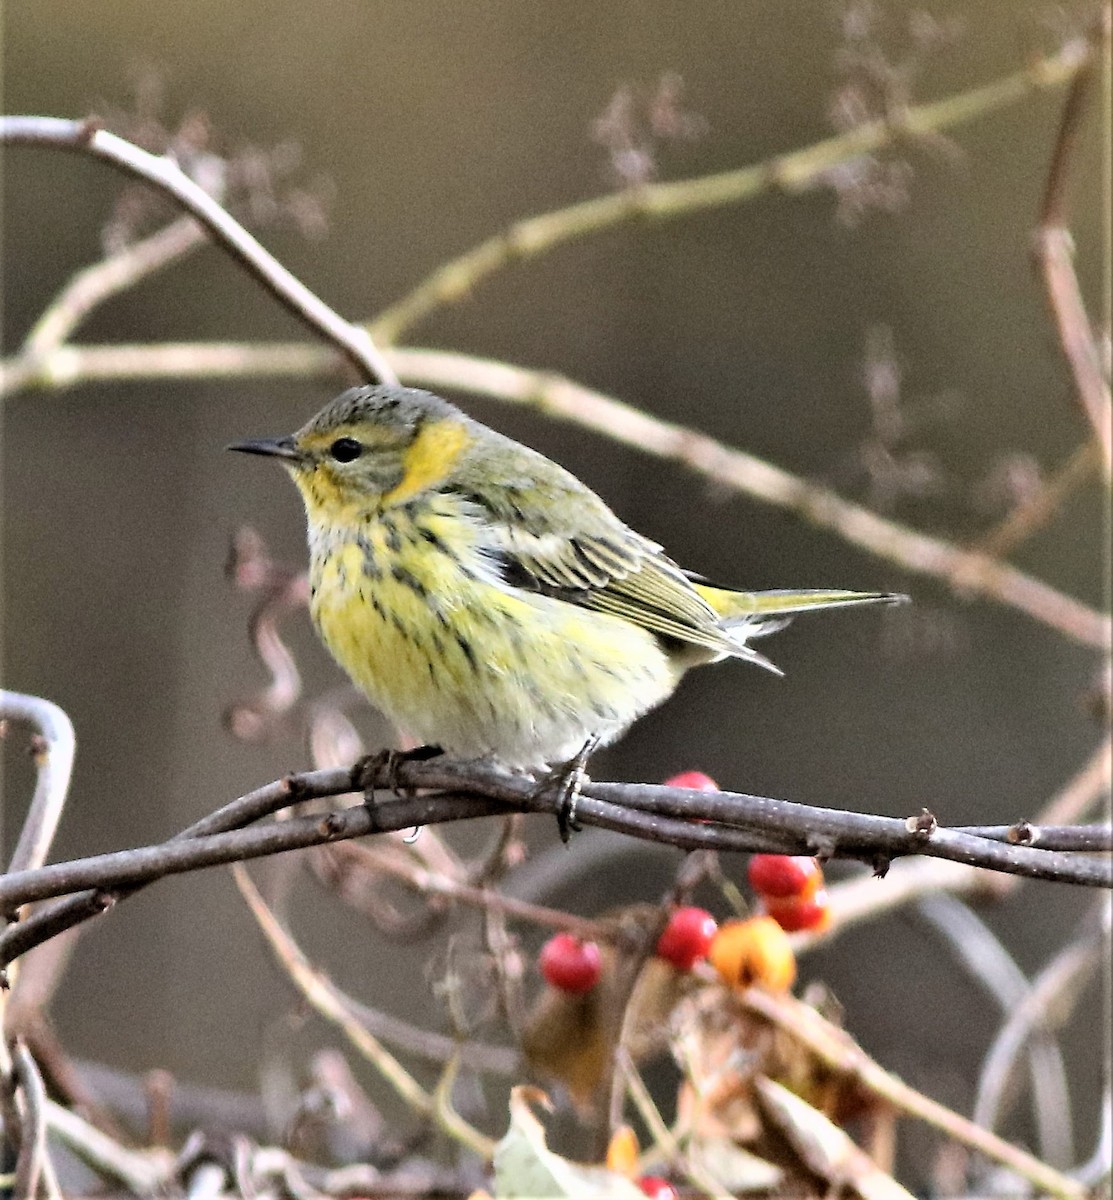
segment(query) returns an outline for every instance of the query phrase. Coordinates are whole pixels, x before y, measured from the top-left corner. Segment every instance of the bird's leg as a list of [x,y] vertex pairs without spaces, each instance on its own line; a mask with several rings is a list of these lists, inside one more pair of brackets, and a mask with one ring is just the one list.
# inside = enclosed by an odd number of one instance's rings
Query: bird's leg
[[353,772],[365,791],[371,791],[380,772],[385,769],[386,787],[400,798],[413,789],[403,789],[398,777],[399,769],[404,763],[426,761],[444,754],[443,748],[437,745],[420,745],[412,748],[403,750],[388,748],[367,756],[357,763]]
[[557,800],[557,823],[562,842],[568,843],[572,831],[579,831],[582,827],[576,819],[576,809],[582,785],[586,777],[586,765],[591,755],[598,746],[600,738],[593,734],[572,758],[554,768],[541,781],[535,790],[534,795],[550,791],[554,792]]

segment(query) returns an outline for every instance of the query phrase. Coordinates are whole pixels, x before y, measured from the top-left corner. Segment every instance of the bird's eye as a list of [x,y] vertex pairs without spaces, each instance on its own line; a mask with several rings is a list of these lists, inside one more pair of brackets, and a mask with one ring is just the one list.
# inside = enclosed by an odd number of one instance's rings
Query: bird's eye
[[341,463],[349,463],[359,457],[363,450],[362,443],[350,437],[342,437],[335,440],[328,449],[332,458]]

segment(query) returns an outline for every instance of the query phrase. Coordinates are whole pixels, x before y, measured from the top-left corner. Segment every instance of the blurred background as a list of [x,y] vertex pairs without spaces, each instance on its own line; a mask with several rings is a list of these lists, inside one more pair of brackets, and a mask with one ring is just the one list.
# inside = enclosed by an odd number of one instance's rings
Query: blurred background
[[[4,111],[75,117],[108,113],[122,131],[189,123],[204,146],[244,162],[264,200],[273,176],[288,202],[259,235],[290,269],[347,317],[373,317],[441,263],[517,220],[648,178],[678,179],[737,167],[824,139],[889,96],[934,100],[1005,75],[1086,25],[1088,5],[720,2],[528,5],[498,0],[475,6],[425,0],[79,5],[46,0],[3,11]],[[793,196],[778,194],[672,221],[626,225],[499,272],[404,339],[553,371],[751,452],[931,533],[971,542],[1070,457],[1086,435],[1028,256],[1063,97],[1042,93]],[[3,407],[3,684],[61,703],[78,729],[77,772],[55,860],[159,841],[235,795],[309,762],[303,740],[292,734],[247,745],[226,733],[221,714],[265,682],[245,632],[251,603],[224,576],[232,534],[248,523],[281,562],[305,562],[301,504],[281,472],[222,453],[230,440],[291,431],[349,381],[339,370],[331,379],[98,384],[14,396]],[[786,678],[731,664],[699,673],[592,765],[595,777],[653,781],[695,767],[733,789],[898,816],[929,807],[946,823],[1003,823],[1033,814],[1090,755],[1101,734],[1087,708],[1098,656],[1019,613],[903,573],[786,514],[729,493],[677,466],[526,409],[452,394],[472,414],[562,462],[600,492],[626,520],[711,578],[759,587],[826,586],[909,590],[914,607],[802,619],[764,646]],[[335,1035],[282,1024],[293,1004],[225,870],[160,882],[85,932],[52,1010],[70,1052],[138,1072],[160,1066],[187,1080],[251,1089],[277,1037],[293,1062]],[[850,933],[803,965],[840,997],[849,1027],[882,1062],[944,1102],[966,1107],[998,1014],[923,924],[909,914]],[[3,161],[3,348],[9,355],[72,272],[102,255],[103,239],[150,231],[157,219],[104,164],[48,151],[14,150]],[[103,307],[76,335],[83,342],[306,340],[299,326],[223,254],[209,246]],[[428,982],[431,945],[390,946],[308,882],[298,885],[291,919],[305,946],[351,993],[435,1027],[442,1020]],[[656,899],[679,857],[631,844],[609,846],[603,871],[584,833],[541,878],[536,898],[593,913],[615,902]],[[1102,505],[1094,476],[1016,556],[1018,565],[1092,606],[1104,600]],[[1030,974],[1055,953],[1092,898],[1067,887],[1031,882],[983,914]],[[1071,188],[1079,275],[1095,316],[1102,284],[1100,122],[1088,122]],[[1079,1153],[1092,1145],[1099,1079],[1097,987],[1064,1046],[1078,1097]],[[343,684],[301,615],[284,624],[311,696]],[[11,851],[30,790],[31,772],[14,748],[5,753],[4,844]],[[391,738],[372,713],[353,709],[369,748]],[[475,848],[491,831],[461,829],[447,836]],[[546,821],[529,832],[540,853],[556,836]]]

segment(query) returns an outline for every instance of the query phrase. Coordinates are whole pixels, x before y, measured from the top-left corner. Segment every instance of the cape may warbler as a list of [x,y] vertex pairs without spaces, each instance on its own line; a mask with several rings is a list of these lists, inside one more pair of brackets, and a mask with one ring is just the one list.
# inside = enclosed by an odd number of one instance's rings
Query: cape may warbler
[[410,388],[367,386],[346,391],[292,436],[242,442],[230,449],[277,457],[290,472],[306,505],[311,563],[311,615],[329,651],[376,707],[409,735],[464,757],[492,757],[508,766],[537,770],[620,735],[634,720],[670,695],[687,668],[731,656],[777,670],[748,643],[784,623],[771,619],[809,609],[901,600],[890,593],[835,591],[748,592],[710,585],[672,562],[657,544],[624,525],[598,496],[554,461],[480,424],[437,395]]

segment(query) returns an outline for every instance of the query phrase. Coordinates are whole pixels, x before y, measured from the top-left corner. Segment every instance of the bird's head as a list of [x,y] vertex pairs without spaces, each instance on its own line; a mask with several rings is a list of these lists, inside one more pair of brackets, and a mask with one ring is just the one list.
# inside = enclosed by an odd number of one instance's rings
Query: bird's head
[[311,521],[332,522],[347,513],[397,504],[445,483],[459,458],[473,441],[472,425],[459,409],[434,394],[416,389],[387,386],[366,386],[351,389],[332,401],[297,432],[283,437],[256,439],[233,444],[228,449],[278,458],[290,472],[301,492]]

